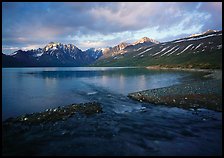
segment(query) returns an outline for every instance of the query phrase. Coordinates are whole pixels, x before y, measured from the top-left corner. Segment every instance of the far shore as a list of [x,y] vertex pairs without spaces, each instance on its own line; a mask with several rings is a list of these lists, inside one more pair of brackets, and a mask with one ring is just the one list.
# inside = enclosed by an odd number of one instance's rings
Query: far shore
[[146,66],[148,67],[144,67],[151,70],[174,70],[187,71],[202,72],[206,72],[211,73],[203,77],[211,77],[215,79],[222,79],[222,69],[207,69],[191,68],[179,68],[181,67],[174,68],[170,68],[159,66]]
[[207,69],[193,68],[186,68],[176,67],[172,67],[168,68],[170,67],[155,66],[148,66],[145,68],[150,69],[154,69],[158,70],[156,69],[160,70],[158,69],[176,70],[191,71],[196,71],[207,72],[222,71],[222,69]]

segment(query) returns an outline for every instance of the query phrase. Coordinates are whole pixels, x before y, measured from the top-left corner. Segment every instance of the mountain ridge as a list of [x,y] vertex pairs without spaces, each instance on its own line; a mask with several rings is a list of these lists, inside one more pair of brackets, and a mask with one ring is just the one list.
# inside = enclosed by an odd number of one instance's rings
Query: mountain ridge
[[203,34],[191,37],[186,37],[153,45],[145,47],[142,47],[138,49],[133,49],[128,52],[124,55],[120,54],[103,60],[99,59],[91,65],[94,66],[152,66],[159,66],[172,67],[195,68],[218,68],[218,69],[222,68],[222,31],[210,31]]
[[[7,56],[7,59],[12,58],[14,59],[10,59],[12,66],[19,66],[17,65],[26,66],[77,66],[83,66],[87,65],[91,63],[99,57],[102,53],[102,52],[95,50],[89,50],[83,51],[76,47],[75,45],[71,44],[64,44],[55,42],[51,42],[42,48],[34,49],[25,51],[21,50],[16,51],[10,55]],[[22,64],[17,64],[19,63],[24,63]],[[5,58],[6,56],[7,55],[3,56]],[[18,61],[18,63],[15,62]]]
[[158,44],[159,42],[153,39],[146,37],[144,37],[132,43],[122,42],[117,45],[116,46],[107,48],[103,53],[104,57],[103,55],[100,59],[103,59],[109,57],[114,56],[118,54],[124,54],[130,50],[131,49],[137,49],[144,46],[149,46],[154,44]]
[[[144,37],[132,43],[122,42],[112,47],[103,48],[103,49],[90,48],[84,51],[72,44],[64,44],[56,42],[50,42],[42,48],[34,49],[25,51],[21,50],[16,51],[10,55],[6,55],[2,53],[3,61],[2,67],[3,66],[9,67],[26,66],[90,66],[88,65],[95,66],[149,66],[153,64],[155,65],[166,64],[168,60],[172,59],[174,64],[178,62],[173,59],[180,60],[184,56],[189,56],[186,61],[190,60],[190,55],[193,59],[199,54],[203,56],[202,52],[206,52],[209,57],[213,51],[218,52],[222,51],[222,31],[214,30],[208,30],[198,34],[194,34],[187,37],[177,39],[161,43],[153,39],[146,37]],[[168,65],[172,65],[172,63],[168,63]],[[220,67],[221,64],[217,64],[220,65],[215,67]],[[161,59],[167,60],[165,62]]]

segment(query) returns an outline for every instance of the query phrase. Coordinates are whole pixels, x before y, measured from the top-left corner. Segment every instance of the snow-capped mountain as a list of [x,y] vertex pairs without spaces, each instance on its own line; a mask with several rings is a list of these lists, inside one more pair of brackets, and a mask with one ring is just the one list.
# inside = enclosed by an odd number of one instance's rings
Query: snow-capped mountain
[[[112,57],[97,60],[94,64],[94,66],[126,66],[125,64],[129,64],[128,66],[146,66],[163,65],[172,67],[185,67],[190,68],[194,67],[199,68],[221,68],[222,62],[222,31],[210,30],[206,32],[196,35],[184,38],[182,38],[171,41],[155,44],[149,46],[141,47],[137,49],[129,49],[125,54],[118,54]],[[127,50],[129,46],[124,49]],[[141,42],[135,42],[140,44]]]
[[87,65],[98,59],[102,55],[102,51],[97,51],[94,49],[90,49],[87,51],[83,51],[76,47],[75,45],[71,44],[65,44],[59,43],[51,42],[48,44],[43,48],[28,50],[29,51],[18,50],[9,56],[23,64],[21,65],[34,66],[82,66]]
[[81,50],[74,45],[72,44],[65,44],[53,42],[48,43],[45,47],[42,48],[29,50],[25,51],[23,50],[19,50],[15,52],[10,55],[7,55],[7,59],[11,58],[13,59],[9,61],[15,61],[11,63],[12,66],[16,65],[17,66],[68,66],[85,66],[90,64],[94,62],[100,58],[107,58],[112,56],[112,57],[120,54],[124,54],[130,50],[133,50],[154,44],[158,43],[160,43],[152,39],[145,37],[131,44],[129,43],[123,42],[113,47],[97,49],[93,48],[90,48],[84,51]]
[[144,37],[134,42],[132,45],[136,45],[142,43],[149,43],[150,42],[156,44],[157,44],[161,43],[153,39],[146,37]]
[[50,43],[46,45],[43,49],[44,53],[51,55],[56,55],[54,56],[58,57],[58,55],[63,54],[63,53],[68,54],[72,57],[74,57],[78,54],[82,52],[81,50],[74,45],[72,44],[67,44],[69,45],[58,43],[50,42]]

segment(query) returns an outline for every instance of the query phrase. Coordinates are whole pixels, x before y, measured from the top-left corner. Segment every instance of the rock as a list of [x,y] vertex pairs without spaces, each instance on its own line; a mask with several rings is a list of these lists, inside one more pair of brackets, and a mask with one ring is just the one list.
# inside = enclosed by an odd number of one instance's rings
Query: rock
[[[102,108],[99,102],[90,102],[90,103],[78,104],[74,104],[66,106],[61,107],[57,109],[57,108],[49,110],[49,109],[39,113],[35,113],[27,115],[23,115],[16,118],[10,118],[3,122],[3,124],[23,123],[34,124],[38,124],[50,122],[55,122],[59,120],[65,120],[73,115],[78,112],[88,116],[91,115],[102,112]],[[52,112],[49,112],[50,111]]]

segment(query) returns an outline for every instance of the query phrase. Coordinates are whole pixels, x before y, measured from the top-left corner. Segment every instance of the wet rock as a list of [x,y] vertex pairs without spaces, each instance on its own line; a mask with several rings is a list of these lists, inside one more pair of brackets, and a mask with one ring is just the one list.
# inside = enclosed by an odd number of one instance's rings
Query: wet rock
[[91,115],[102,112],[102,108],[100,104],[101,103],[95,102],[89,102],[91,103],[74,104],[57,108],[53,109],[48,109],[44,111],[39,113],[35,113],[23,115],[15,118],[10,118],[3,122],[3,124],[8,125],[16,123],[35,124],[47,123],[48,122],[55,122],[61,120],[65,120],[70,117],[76,113],[81,113],[88,116]]

